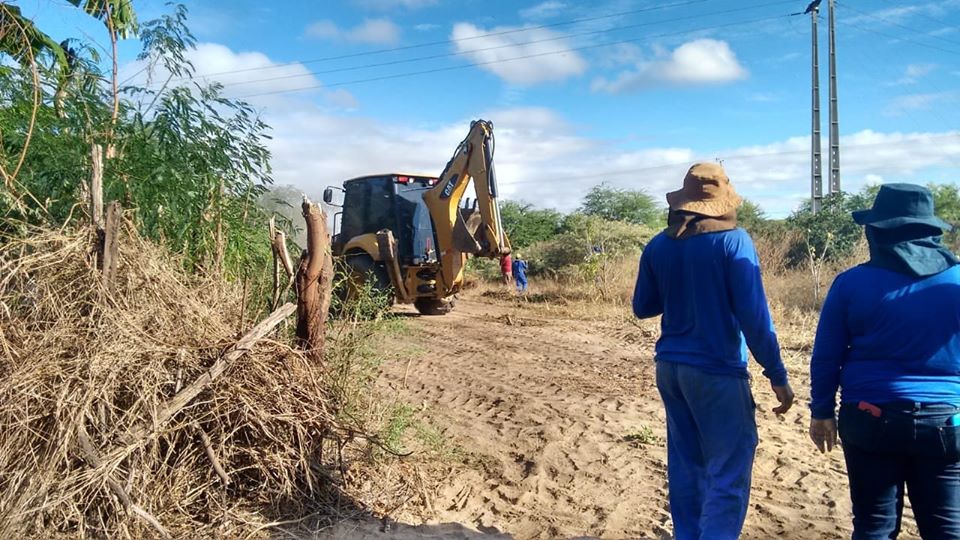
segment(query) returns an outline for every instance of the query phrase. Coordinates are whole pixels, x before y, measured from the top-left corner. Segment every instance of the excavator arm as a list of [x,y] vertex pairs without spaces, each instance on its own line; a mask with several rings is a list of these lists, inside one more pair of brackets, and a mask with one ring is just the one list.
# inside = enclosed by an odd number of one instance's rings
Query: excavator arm
[[[434,187],[424,193],[423,197],[431,215],[436,236],[440,267],[437,277],[437,289],[445,294],[456,292],[462,280],[464,267],[469,255],[497,258],[510,252],[510,245],[503,228],[497,199],[498,192],[493,159],[494,147],[493,124],[483,119],[472,122],[468,135],[459,145]],[[476,210],[461,207],[461,202],[471,180],[476,194]]]

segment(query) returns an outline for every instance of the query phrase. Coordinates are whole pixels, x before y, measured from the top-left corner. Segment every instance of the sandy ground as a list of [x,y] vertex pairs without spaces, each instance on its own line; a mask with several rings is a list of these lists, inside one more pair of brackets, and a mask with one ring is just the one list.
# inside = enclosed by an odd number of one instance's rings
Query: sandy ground
[[[411,333],[403,339],[420,349],[416,358],[384,365],[381,388],[422,411],[428,421],[466,451],[485,457],[484,466],[455,468],[441,480],[419,515],[426,524],[421,527],[394,523],[385,533],[381,523],[347,523],[328,534],[333,538],[472,538],[500,532],[515,538],[672,538],[667,494],[664,415],[655,386],[652,349],[657,333],[656,322],[633,323],[623,314],[584,320],[579,313],[471,294],[447,317],[410,318]],[[769,410],[776,404],[766,380],[755,375],[753,383],[760,437],[751,498],[743,538],[825,539],[850,537],[850,507],[841,451],[822,457],[807,438],[807,346],[812,336],[786,336],[784,354],[797,396],[795,407],[780,419]],[[906,523],[903,538],[916,538],[913,523]],[[417,522],[410,510],[397,516],[400,521]]]

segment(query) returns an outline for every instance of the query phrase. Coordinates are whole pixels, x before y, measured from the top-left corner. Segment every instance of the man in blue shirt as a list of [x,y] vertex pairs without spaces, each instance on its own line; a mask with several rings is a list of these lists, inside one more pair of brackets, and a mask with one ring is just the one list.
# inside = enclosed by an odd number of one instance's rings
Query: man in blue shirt
[[516,283],[517,291],[521,293],[526,291],[528,285],[526,276],[527,266],[527,262],[521,258],[520,254],[516,254],[512,264],[513,277]]
[[681,190],[666,195],[670,210],[667,229],[653,238],[643,252],[633,301],[634,314],[641,319],[661,315],[661,336],[656,345],[656,380],[666,410],[670,510],[676,539],[738,539],[748,506],[753,458],[758,440],[755,418],[755,405],[749,385],[747,345],[763,369],[780,404],[773,412],[783,414],[791,407],[794,396],[790,388],[764,294],[758,259],[749,234],[736,227],[736,210],[742,202],[720,165],[700,162],[689,169]]
[[[822,453],[834,447],[839,428],[851,494],[854,540],[896,538],[900,531],[905,493],[909,495],[912,511],[922,539],[960,539],[960,260],[942,244],[942,235],[952,227],[935,215],[934,196],[926,187],[910,184],[884,184],[880,189],[871,208],[853,212],[853,219],[864,227],[870,253],[869,261],[842,272],[834,282],[823,305],[810,364],[811,410],[810,436]],[[837,389],[840,393],[840,405],[837,411]]]

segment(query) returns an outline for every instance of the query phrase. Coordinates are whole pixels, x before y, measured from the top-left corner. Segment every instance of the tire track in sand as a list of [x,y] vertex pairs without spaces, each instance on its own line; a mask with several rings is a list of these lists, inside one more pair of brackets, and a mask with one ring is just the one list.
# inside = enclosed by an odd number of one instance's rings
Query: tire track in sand
[[[532,306],[474,298],[460,301],[457,310],[445,316],[411,319],[416,330],[404,339],[426,351],[407,365],[383,365],[380,385],[404,401],[427,408],[447,434],[468,451],[487,456],[493,463],[479,481],[476,472],[447,478],[437,500],[430,502],[438,521],[463,523],[478,528],[494,527],[522,539],[591,536],[607,538],[670,538],[666,485],[663,411],[655,388],[653,350],[656,323],[644,322],[640,326],[559,318]],[[784,419],[777,420],[769,411],[769,389],[756,387],[761,442],[754,471],[754,489],[743,538],[841,538],[849,536],[849,508],[841,459],[837,452],[828,459],[815,455],[806,437],[805,380],[793,379],[799,393],[796,406]],[[649,444],[629,444],[623,438],[644,426],[649,427]],[[787,364],[792,373],[801,368]]]

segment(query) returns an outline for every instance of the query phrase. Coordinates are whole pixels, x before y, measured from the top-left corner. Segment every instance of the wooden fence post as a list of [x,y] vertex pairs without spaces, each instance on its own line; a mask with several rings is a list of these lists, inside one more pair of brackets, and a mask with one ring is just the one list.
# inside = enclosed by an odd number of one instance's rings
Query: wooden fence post
[[333,270],[330,240],[325,211],[305,197],[301,207],[306,222],[307,238],[307,248],[302,254],[296,276],[298,298],[297,303],[297,327],[296,332],[298,346],[305,351],[308,359],[322,364],[326,331],[326,323],[331,301]]
[[104,226],[103,187],[103,149],[101,145],[94,143],[91,147],[91,172],[90,189],[91,205],[90,209],[91,215],[91,222],[95,230],[102,230]]
[[118,263],[119,253],[119,244],[118,239],[120,227],[121,211],[120,205],[118,201],[112,201],[107,208],[105,224],[103,232],[103,250],[101,254],[103,278],[104,284],[108,287],[110,287],[115,276]]

